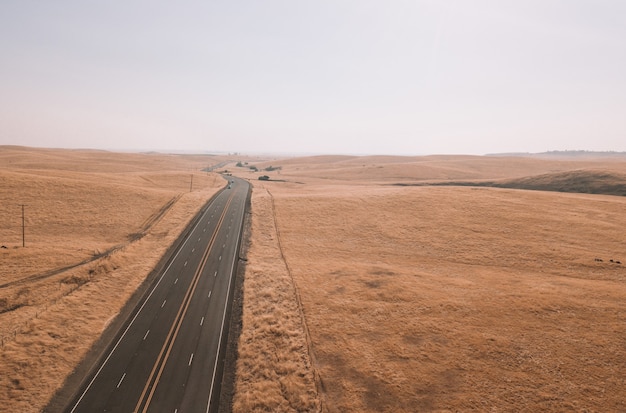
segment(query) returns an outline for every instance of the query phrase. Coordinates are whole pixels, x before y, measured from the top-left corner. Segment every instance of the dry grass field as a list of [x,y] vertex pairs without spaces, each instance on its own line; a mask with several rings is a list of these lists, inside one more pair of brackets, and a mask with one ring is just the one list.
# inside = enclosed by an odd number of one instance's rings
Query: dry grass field
[[[100,151],[78,151],[8,147],[0,147],[0,244],[4,247],[0,251],[0,410],[10,412],[39,412],[141,283],[198,210],[226,182],[218,175],[200,170],[226,161],[226,157],[147,154],[125,154]],[[26,248],[22,248],[21,204],[25,204]]]
[[[266,285],[266,292],[249,301],[244,294],[244,310],[254,318],[244,322],[240,347],[238,397],[257,403],[236,405],[235,411],[319,411],[316,402],[301,410],[285,402],[288,392],[283,392],[282,402],[264,398],[265,388],[250,384],[290,380],[278,363],[295,350],[284,340],[277,344],[276,337],[289,337],[282,325],[294,318],[281,316],[299,300],[310,340],[309,357],[300,366],[312,365],[317,386],[306,380],[321,402],[321,411],[340,412],[492,411],[497,412],[626,411],[626,228],[626,197],[483,187],[390,185],[466,180],[516,180],[542,175],[540,189],[550,189],[548,174],[611,172],[611,179],[619,180],[626,169],[626,160],[550,160],[517,158],[449,157],[401,158],[314,157],[273,162],[274,172],[261,171],[271,164],[258,164],[259,174],[242,169],[236,173],[253,181],[253,227],[249,263],[264,263],[246,272],[245,284]],[[276,289],[296,289],[290,300],[276,299]],[[242,350],[252,339],[259,350],[251,355]],[[278,237],[258,225],[271,222],[278,230]],[[255,180],[262,173],[272,177],[268,182]],[[282,328],[267,334],[268,323]],[[264,366],[251,374],[250,363]],[[259,311],[269,305],[272,312]]]
[[[600,194],[618,193],[625,187],[626,159],[553,159],[456,156],[384,157],[325,156],[248,162],[260,171],[234,167],[234,173],[253,182],[252,223],[243,291],[244,299],[233,411],[413,412],[418,411],[626,411],[626,236],[626,197]],[[0,147],[0,247],[0,299],[0,410],[10,412],[39,412],[155,266],[195,213],[224,183],[223,178],[200,169],[228,161],[231,157],[140,154]],[[21,205],[26,204],[26,247],[22,248]],[[256,177],[267,174],[271,181],[259,181]]]
[[252,205],[253,217],[251,230],[254,236],[248,251],[249,260],[246,268],[243,294],[244,302],[242,321],[243,326],[238,348],[237,382],[238,388],[234,400],[233,411],[240,412],[267,411],[319,411],[320,403],[317,393],[310,358],[306,333],[292,278],[283,258],[274,219],[272,215],[273,208],[271,195],[260,188],[256,190]]

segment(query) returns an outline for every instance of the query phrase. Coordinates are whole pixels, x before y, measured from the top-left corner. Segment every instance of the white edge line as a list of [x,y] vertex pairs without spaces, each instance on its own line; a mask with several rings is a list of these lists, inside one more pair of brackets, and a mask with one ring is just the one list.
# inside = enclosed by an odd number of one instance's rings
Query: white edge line
[[[222,321],[220,334],[218,342],[218,346],[212,377],[209,396],[208,400],[207,405],[206,413],[208,413],[210,409],[211,402],[215,379],[218,360],[221,347],[222,339],[224,328],[226,311],[228,304],[228,296],[230,292],[230,287],[233,277],[233,272],[236,260],[235,260],[239,252],[239,248],[235,248],[233,256],[233,260],[230,273],[231,273],[229,280],[227,291],[227,297],[226,297]],[[243,210],[241,216],[238,232],[240,234],[243,223],[244,217]],[[239,244],[239,241],[236,243]]]
[[[160,283],[186,244],[190,237],[187,237],[163,273],[154,287],[144,301],[139,309],[118,340],[115,345],[98,370],[70,412],[70,413],[74,412],[101,372],[131,327],[138,316],[141,312]],[[193,233],[208,212],[208,207],[202,217],[194,227],[191,232]]]

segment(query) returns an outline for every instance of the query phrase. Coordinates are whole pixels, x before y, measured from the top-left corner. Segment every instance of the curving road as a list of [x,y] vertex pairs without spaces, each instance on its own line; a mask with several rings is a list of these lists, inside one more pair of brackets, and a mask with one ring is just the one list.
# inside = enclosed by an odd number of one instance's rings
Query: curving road
[[100,365],[94,369],[65,411],[69,413],[120,412],[217,412],[221,377],[221,354],[225,348],[227,318],[239,248],[249,184],[245,180],[229,177],[230,183],[206,209],[153,287],[139,304],[117,339],[102,357]]

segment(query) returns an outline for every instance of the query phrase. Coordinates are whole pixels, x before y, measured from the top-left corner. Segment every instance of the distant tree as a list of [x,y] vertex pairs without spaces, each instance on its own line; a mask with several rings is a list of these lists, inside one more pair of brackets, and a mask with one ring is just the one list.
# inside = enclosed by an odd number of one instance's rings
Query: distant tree
[[241,161],[240,161],[238,162],[237,162],[236,166],[239,167],[243,167],[243,165]]
[[270,179],[270,177],[266,175],[261,175],[263,176],[259,176],[258,179],[260,180],[269,181]]
[[259,171],[258,170],[258,168],[257,167],[253,165],[254,166],[249,166],[249,169],[255,172]]

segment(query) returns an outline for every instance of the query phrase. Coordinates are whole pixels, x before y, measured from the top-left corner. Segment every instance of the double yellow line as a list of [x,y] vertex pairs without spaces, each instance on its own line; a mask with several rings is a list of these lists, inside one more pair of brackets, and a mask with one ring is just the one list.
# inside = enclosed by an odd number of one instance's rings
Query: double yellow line
[[182,302],[175,319],[171,327],[167,337],[157,358],[137,404],[134,410],[134,413],[140,412],[145,413],[148,409],[164,369],[188,308],[198,283],[207,261],[210,252],[234,196],[234,191],[227,201],[218,223],[195,274]]

